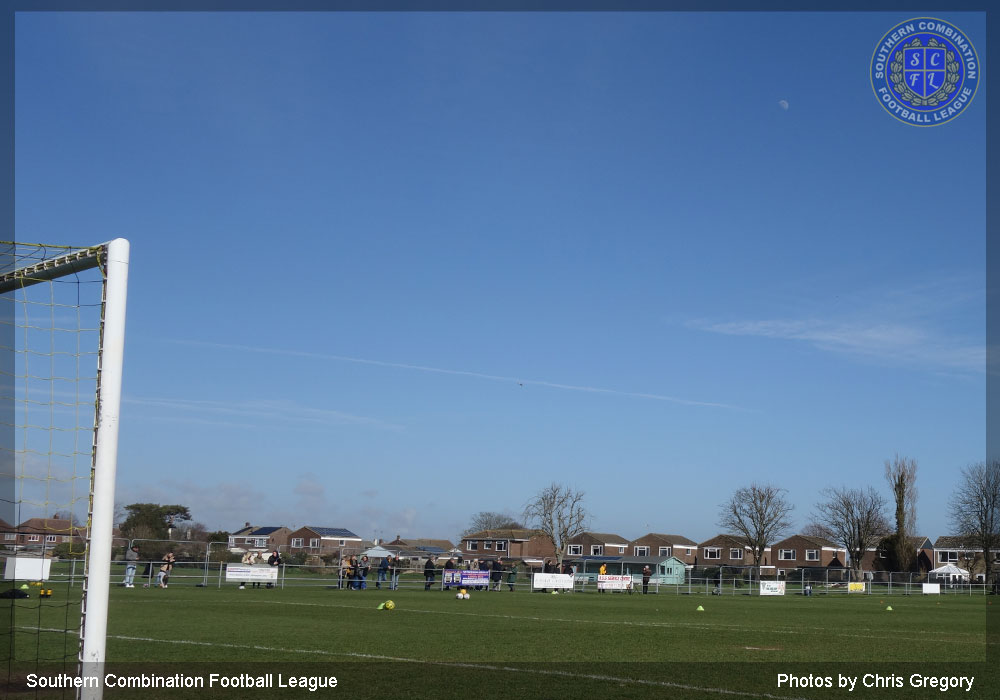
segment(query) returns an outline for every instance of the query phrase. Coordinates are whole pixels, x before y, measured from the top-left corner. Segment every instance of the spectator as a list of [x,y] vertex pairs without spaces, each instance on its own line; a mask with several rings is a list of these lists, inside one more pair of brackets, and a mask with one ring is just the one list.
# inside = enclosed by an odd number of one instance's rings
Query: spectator
[[645,565],[642,571],[642,591],[644,595],[648,593],[648,587],[652,572],[649,565]]
[[368,555],[363,555],[358,565],[359,579],[361,590],[366,590],[367,586],[367,578],[370,568],[370,561]]
[[381,590],[381,583],[387,580],[390,565],[391,555],[383,557],[378,567],[377,574],[376,588]]
[[429,590],[433,584],[435,579],[435,570],[434,563],[432,558],[428,558],[424,568],[425,582],[425,590]]
[[163,558],[159,573],[158,572],[157,582],[160,587],[164,589],[168,587],[169,578],[175,561],[175,557],[173,553],[168,551]]
[[125,570],[124,587],[129,588],[134,588],[134,577],[136,572],[138,557],[139,559],[138,549],[138,545],[134,545],[125,553],[126,566]]
[[492,589],[496,591],[500,591],[504,568],[502,557],[498,557],[493,563],[490,576],[492,584]]
[[512,563],[509,568],[507,574],[507,584],[511,592],[515,591],[514,590],[518,571],[516,563]]
[[[268,565],[274,568],[281,566],[283,562],[278,551],[279,550],[274,550],[270,556],[267,561]],[[267,588],[274,588],[274,582],[267,582]]]

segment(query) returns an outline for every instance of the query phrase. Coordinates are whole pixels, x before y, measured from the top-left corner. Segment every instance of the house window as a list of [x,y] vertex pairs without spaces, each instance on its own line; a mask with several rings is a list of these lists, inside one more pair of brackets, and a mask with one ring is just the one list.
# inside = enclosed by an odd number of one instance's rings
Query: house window
[[27,541],[30,542],[39,542],[40,540],[40,536],[36,534],[31,534],[33,535],[28,535]]
[[672,552],[670,547],[665,547],[661,546],[660,548],[659,546],[659,555],[662,556],[671,556]]
[[704,559],[721,559],[721,548],[715,547],[706,547],[704,550]]
[[599,556],[603,555],[603,545],[592,545],[591,548],[591,553],[590,551],[591,556]]
[[582,555],[582,545],[568,545],[567,550],[567,554],[570,556],[578,556]]
[[624,554],[626,551],[626,547],[624,546],[619,546],[618,549],[618,553],[620,554]]
[[958,551],[939,551],[939,562],[958,562]]
[[467,544],[467,550],[470,551],[477,551],[478,549],[478,542],[476,541],[468,541]]
[[743,558],[744,550],[739,548],[730,548],[729,559],[732,560],[742,560]]
[[339,546],[341,547],[345,546],[346,542],[344,539],[340,539],[342,540],[339,540]]
[[5,540],[15,540],[16,538],[16,533],[5,533]]
[[291,538],[291,547],[298,548],[303,547],[303,538]]
[[500,552],[507,551],[507,541],[496,541],[495,544],[495,551]]
[[483,549],[486,550],[491,550],[492,548],[492,544],[494,544],[490,541],[484,541],[483,544]]
[[228,539],[228,546],[230,547],[234,547],[235,545],[235,537],[231,536]]
[[780,549],[779,552],[779,561],[793,561],[797,558],[796,555],[796,551],[793,549]]
[[649,546],[636,546],[634,549],[634,556],[639,557],[644,557],[649,556]]
[[686,556],[691,556],[692,552],[693,551],[689,548],[688,548],[684,551],[686,552]]
[[820,561],[820,554],[819,550],[808,550],[807,548],[805,557],[806,561]]
[[319,546],[320,540],[317,538],[311,538],[310,541],[310,548],[318,548]]
[[254,545],[257,547],[265,547],[269,544],[267,538],[254,538]]
[[46,535],[45,540],[46,543],[54,543],[58,541],[58,536],[54,535]]

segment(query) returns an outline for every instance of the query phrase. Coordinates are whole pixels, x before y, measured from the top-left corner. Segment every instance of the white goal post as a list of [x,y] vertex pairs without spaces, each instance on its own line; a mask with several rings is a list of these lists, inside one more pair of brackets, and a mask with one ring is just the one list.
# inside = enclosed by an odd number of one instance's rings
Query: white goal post
[[[119,238],[103,244],[79,249],[60,248],[4,242],[0,254],[5,268],[0,275],[0,296],[13,307],[20,303],[28,305],[29,288],[39,284],[70,280],[86,270],[99,269],[104,279],[101,290],[94,405],[83,592],[80,617],[80,674],[90,676],[99,673],[105,658],[118,442],[128,273],[130,245],[127,240]],[[11,336],[23,330],[24,335],[39,330],[26,321],[19,325],[11,318]],[[83,688],[80,697],[96,700],[102,696],[102,688]],[[11,347],[12,354],[23,353],[25,365],[32,349]],[[11,379],[26,384],[35,379],[26,369],[23,376]],[[11,424],[11,430],[26,428],[31,421],[24,420],[24,426]],[[50,332],[65,330],[54,325]]]

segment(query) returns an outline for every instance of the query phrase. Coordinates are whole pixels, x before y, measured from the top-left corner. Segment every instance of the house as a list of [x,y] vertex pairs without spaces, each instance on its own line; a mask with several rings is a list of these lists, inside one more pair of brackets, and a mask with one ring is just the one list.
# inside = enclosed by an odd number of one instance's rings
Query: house
[[820,567],[843,568],[847,561],[847,554],[846,549],[825,538],[805,535],[793,535],[771,545],[771,551],[776,554],[772,562],[777,568],[777,574],[780,576],[791,570],[808,567]]
[[522,560],[530,568],[540,568],[546,559],[555,559],[556,551],[550,539],[540,530],[522,528],[518,529],[483,530],[464,535],[461,545],[461,555],[463,559],[476,559],[502,557],[506,559]]
[[[929,539],[923,536],[914,536],[907,538],[916,553],[912,571],[926,572],[938,566],[934,562],[934,548]],[[867,548],[861,564],[861,570],[870,572],[877,571],[886,571],[889,565],[880,546]]]
[[[960,568],[968,570],[975,579],[982,580],[986,572],[986,565],[984,559],[984,551],[978,542],[971,541],[969,537],[951,535],[938,537],[933,546],[933,560],[935,569],[948,564],[954,565]],[[1000,549],[991,551],[992,559],[991,565],[996,565],[1000,560]]]
[[629,542],[629,551],[634,556],[674,556],[687,565],[693,565],[698,554],[698,544],[688,538],[678,535],[654,533],[649,533]]
[[404,540],[397,534],[396,539],[391,542],[381,544],[384,548],[393,552],[402,559],[421,559],[432,558],[437,562],[445,562],[449,559],[456,556],[456,549],[454,544],[446,539],[410,538]]
[[[752,549],[746,537],[727,534],[720,534],[715,537],[698,545],[698,556],[693,564],[704,567],[723,566],[739,567],[754,566]],[[766,547],[759,562],[762,567],[775,563],[771,561],[772,547]]]
[[326,556],[330,555],[345,556],[359,553],[363,547],[363,539],[348,529],[312,526],[305,526],[289,533],[287,537],[289,553],[303,552],[309,555]]
[[231,550],[246,551],[274,551],[289,544],[287,538],[291,531],[288,527],[280,526],[271,526],[255,527],[246,522],[244,527],[230,534],[228,541],[228,545]]
[[565,555],[571,558],[585,556],[623,556],[628,552],[630,544],[628,540],[616,534],[583,532],[568,540],[566,547]]
[[60,544],[73,542],[82,546],[86,539],[86,529],[72,524],[69,519],[45,518],[30,518],[13,529],[9,525],[4,529],[3,544],[14,549],[33,549],[46,550],[54,548]]

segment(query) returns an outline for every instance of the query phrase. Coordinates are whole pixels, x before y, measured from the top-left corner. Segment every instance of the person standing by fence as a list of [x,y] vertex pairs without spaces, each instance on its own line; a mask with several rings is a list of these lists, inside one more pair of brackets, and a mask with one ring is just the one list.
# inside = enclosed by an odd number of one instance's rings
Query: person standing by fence
[[433,584],[435,579],[435,570],[433,558],[429,557],[424,567],[425,583],[425,590],[429,590]]
[[381,589],[382,582],[387,581],[390,564],[391,555],[382,558],[377,570],[376,589]]
[[398,590],[398,583],[400,572],[400,560],[398,555],[390,558],[389,572],[390,576],[390,590]]
[[162,559],[163,563],[158,574],[158,581],[159,587],[166,589],[168,586],[169,579],[175,560],[175,555],[171,552],[167,552]]
[[137,545],[132,545],[125,555],[126,565],[125,570],[124,587],[129,588],[134,588],[134,578],[136,571],[139,554]]
[[368,555],[363,555],[360,560],[358,565],[360,586],[361,590],[366,590],[367,586],[367,578],[370,568],[370,561]]
[[[268,559],[267,562],[269,566],[275,568],[280,566],[283,562],[278,551],[279,550],[273,550],[273,552]],[[267,584],[267,588],[274,588],[274,583],[269,581]]]
[[642,571],[642,591],[644,595],[648,593],[648,587],[652,572],[649,565],[645,565]]
[[512,562],[508,570],[506,580],[510,591],[513,592],[515,588],[516,581],[517,575],[517,564]]

